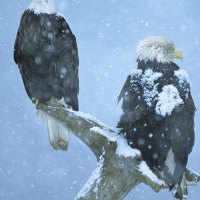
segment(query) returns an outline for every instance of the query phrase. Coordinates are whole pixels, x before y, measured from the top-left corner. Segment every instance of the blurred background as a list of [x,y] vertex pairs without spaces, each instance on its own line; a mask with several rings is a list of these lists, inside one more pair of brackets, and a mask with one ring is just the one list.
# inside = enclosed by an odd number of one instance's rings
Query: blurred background
[[[200,111],[200,0],[140,0],[136,1],[124,0],[56,0],[56,10],[64,15],[77,39],[80,59],[80,92],[79,99],[81,111],[92,114],[105,123],[114,127],[119,119],[121,112],[121,105],[117,105],[117,97],[127,77],[136,66],[135,47],[140,40],[149,35],[159,35],[175,41],[176,47],[184,52],[185,57],[183,61],[177,61],[178,66],[188,70],[190,76],[191,88],[196,107]],[[28,6],[28,0],[0,0],[0,81],[0,200],[73,200],[91,174],[96,165],[96,159],[90,150],[72,134],[68,152],[57,152],[52,149],[49,144],[45,125],[36,118],[36,110],[27,96],[18,69],[13,60],[13,47],[21,15]],[[168,191],[162,191],[158,194],[154,193],[149,187],[141,184],[128,195],[124,200],[138,200],[142,199],[155,200],[161,199],[166,200],[173,199]],[[200,134],[200,117],[197,111],[196,118],[196,140],[194,148],[189,160],[188,167],[200,173]],[[200,192],[200,184],[195,187],[189,187],[189,195],[188,200],[199,200]]]

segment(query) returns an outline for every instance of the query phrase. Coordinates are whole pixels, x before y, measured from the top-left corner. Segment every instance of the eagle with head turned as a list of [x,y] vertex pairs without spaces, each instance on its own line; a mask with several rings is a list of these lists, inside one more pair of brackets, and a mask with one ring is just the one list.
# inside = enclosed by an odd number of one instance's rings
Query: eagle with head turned
[[[30,0],[28,9],[22,15],[19,28],[17,34],[14,49],[14,59],[19,68],[26,91],[28,96],[37,108],[39,104],[54,106],[62,106],[77,111],[79,107],[78,102],[79,85],[78,70],[79,60],[76,39],[71,30],[64,17],[56,13],[55,10],[54,0]],[[42,113],[43,117],[46,118],[50,142],[54,149],[66,150],[68,146],[68,131],[53,119]]]
[[174,43],[161,37],[153,36],[146,38],[139,43],[137,49],[137,60],[138,66],[127,79],[118,98],[123,100],[122,107],[123,113],[118,124],[119,131],[123,134],[131,148],[136,148],[140,150],[143,158],[150,168],[157,168],[167,178],[169,187],[173,195],[178,199],[184,199],[187,195],[187,189],[185,177],[185,172],[189,154],[191,153],[194,142],[194,124],[195,106],[191,94],[189,81],[187,71],[180,69],[178,65],[174,63],[174,59],[183,59],[183,55],[181,51],[176,50]]

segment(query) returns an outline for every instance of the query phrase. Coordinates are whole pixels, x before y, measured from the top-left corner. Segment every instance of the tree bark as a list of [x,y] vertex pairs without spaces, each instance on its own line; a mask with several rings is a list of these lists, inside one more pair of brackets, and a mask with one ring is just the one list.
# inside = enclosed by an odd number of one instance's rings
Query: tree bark
[[[132,149],[126,143],[125,139],[119,136],[116,130],[113,129],[104,124],[93,117],[86,114],[58,107],[42,106],[39,108],[51,117],[52,117],[64,126],[71,132],[74,134],[92,150],[98,160],[97,167],[93,172],[91,176],[85,185],[77,195],[76,200],[121,200],[140,183],[144,183],[152,188],[155,192],[159,192],[162,189],[167,189],[167,182],[157,170],[150,170],[142,159],[140,152],[138,150]],[[188,170],[186,172],[187,185],[196,185],[200,180],[200,176],[195,172]]]

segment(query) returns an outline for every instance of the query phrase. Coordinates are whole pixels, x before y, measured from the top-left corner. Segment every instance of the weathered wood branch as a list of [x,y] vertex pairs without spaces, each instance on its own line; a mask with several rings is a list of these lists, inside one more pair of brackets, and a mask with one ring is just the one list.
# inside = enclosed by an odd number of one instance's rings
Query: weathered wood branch
[[[155,192],[159,192],[162,189],[167,189],[167,180],[164,179],[159,172],[150,170],[142,159],[140,152],[129,147],[124,139],[117,134],[117,131],[100,122],[91,116],[80,112],[76,112],[58,107],[41,106],[40,109],[63,125],[87,145],[93,152],[96,156],[98,161],[97,167],[92,174],[88,181],[76,197],[76,200],[92,200],[96,199],[101,200],[121,200],[136,186],[141,183],[144,183],[152,188]],[[193,171],[187,170],[186,174],[187,184],[190,185],[196,185],[200,180],[200,176]]]

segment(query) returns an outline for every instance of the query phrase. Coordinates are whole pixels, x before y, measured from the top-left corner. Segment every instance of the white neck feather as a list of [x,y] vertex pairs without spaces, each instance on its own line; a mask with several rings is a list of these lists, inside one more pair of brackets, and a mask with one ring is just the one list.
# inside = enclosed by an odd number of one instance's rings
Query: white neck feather
[[33,11],[36,14],[44,13],[49,14],[51,14],[55,12],[55,5],[54,0],[30,0],[30,3],[28,9]]
[[163,46],[165,46],[171,41],[168,41],[161,37],[155,36],[150,36],[141,41],[138,45],[136,51],[137,56],[137,60],[146,62],[149,61],[153,61],[155,60],[160,63],[168,63],[174,60],[173,59],[173,58],[169,56],[166,55],[164,51],[163,53]]

